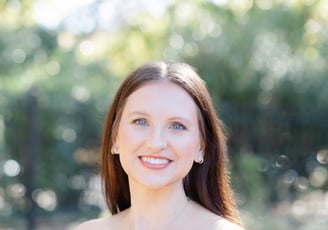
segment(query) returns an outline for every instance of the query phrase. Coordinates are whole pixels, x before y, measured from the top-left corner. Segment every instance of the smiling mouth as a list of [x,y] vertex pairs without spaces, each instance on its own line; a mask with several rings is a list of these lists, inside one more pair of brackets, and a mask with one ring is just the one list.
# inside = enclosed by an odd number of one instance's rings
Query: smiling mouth
[[146,157],[140,157],[141,161],[142,161],[149,164],[156,165],[164,165],[170,163],[170,160],[164,158],[160,158]]

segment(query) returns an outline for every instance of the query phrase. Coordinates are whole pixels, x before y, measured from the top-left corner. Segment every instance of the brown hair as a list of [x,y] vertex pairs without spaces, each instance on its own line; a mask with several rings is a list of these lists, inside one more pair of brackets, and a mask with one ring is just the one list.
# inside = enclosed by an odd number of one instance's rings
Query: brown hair
[[128,96],[147,82],[151,81],[166,80],[175,83],[185,90],[193,99],[199,110],[199,123],[205,159],[203,164],[194,164],[183,182],[186,195],[193,200],[212,212],[229,220],[237,224],[241,224],[230,184],[230,179],[226,168],[227,158],[226,137],[223,130],[223,124],[218,118],[210,96],[205,83],[189,65],[182,63],[168,64],[161,62],[156,62],[143,65],[131,73],[122,83],[113,101],[107,116],[105,124],[102,143],[101,170],[102,179],[106,202],[112,214],[115,214],[130,207],[130,192],[127,175],[124,171],[120,163],[118,155],[111,154],[111,150],[118,132],[118,128],[123,109]]

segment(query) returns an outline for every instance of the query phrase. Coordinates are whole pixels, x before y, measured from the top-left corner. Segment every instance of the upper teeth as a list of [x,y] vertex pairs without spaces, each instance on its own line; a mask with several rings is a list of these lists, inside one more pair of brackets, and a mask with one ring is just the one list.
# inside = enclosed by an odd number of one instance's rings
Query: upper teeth
[[146,157],[142,157],[142,160],[145,162],[152,164],[165,164],[169,163],[169,160],[160,158],[154,158]]

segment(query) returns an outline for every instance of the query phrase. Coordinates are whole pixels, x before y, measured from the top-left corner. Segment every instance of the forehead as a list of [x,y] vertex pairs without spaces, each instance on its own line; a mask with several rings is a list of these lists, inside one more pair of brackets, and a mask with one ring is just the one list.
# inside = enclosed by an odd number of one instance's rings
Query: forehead
[[159,113],[180,113],[178,114],[192,113],[189,115],[193,115],[197,114],[197,106],[190,95],[180,86],[169,81],[162,80],[158,81],[154,81],[148,82],[144,84],[131,94],[127,99],[125,106],[124,111],[138,109],[146,111],[150,110],[154,112],[155,110]]

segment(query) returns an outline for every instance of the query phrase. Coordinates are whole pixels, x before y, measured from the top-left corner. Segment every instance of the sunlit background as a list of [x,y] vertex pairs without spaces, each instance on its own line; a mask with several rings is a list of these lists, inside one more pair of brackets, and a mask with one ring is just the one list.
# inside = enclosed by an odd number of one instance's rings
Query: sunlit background
[[153,1],[141,0],[131,1],[109,0],[0,0],[0,230],[40,229],[70,229],[85,220],[107,214],[101,192],[98,162],[102,126],[107,111],[118,85],[129,72],[141,64],[151,60],[182,61],[193,65],[207,83],[218,112],[229,128],[229,147],[231,175],[245,226],[253,230],[315,230],[328,229],[328,0],[206,0],[185,1],[173,0]]

